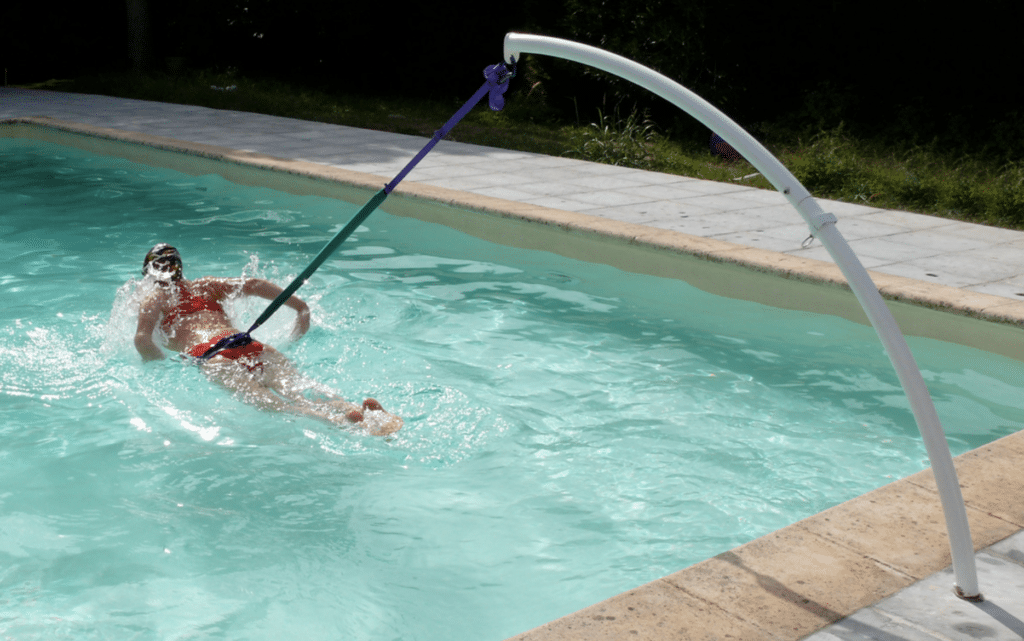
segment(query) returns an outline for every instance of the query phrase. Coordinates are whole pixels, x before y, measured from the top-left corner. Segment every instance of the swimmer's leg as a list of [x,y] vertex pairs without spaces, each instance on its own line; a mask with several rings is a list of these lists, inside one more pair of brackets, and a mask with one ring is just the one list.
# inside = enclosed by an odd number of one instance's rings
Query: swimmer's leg
[[[261,359],[264,365],[265,384],[272,388],[278,393],[313,412],[342,413],[348,422],[355,423],[374,435],[385,435],[397,432],[405,423],[401,418],[386,412],[378,401],[371,398],[365,399],[361,406],[349,402],[336,392],[314,381],[297,370],[285,356],[272,347],[265,346]],[[321,398],[309,399],[304,395],[311,391]]]
[[[403,427],[402,419],[385,412],[378,401],[368,398],[361,407],[345,400],[335,392],[317,383],[297,370],[285,356],[271,346],[265,346],[260,356],[260,369],[246,367],[244,361],[212,361],[204,366],[204,370],[220,384],[238,393],[249,403],[264,409],[314,417],[342,427],[353,425],[366,429],[371,435],[382,435],[390,434]],[[310,400],[303,394],[312,388],[322,399]]]
[[273,389],[267,386],[260,372],[247,369],[242,363],[231,361],[214,361],[202,365],[204,372],[209,378],[223,387],[235,393],[241,400],[262,410],[279,412],[311,417],[337,425],[348,425],[362,419],[362,415],[350,418],[332,408],[330,411],[280,395]]

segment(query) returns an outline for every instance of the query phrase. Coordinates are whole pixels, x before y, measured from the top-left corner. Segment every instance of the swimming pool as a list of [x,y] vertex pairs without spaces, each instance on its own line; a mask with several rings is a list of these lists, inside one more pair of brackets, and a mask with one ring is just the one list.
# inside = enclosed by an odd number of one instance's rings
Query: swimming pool
[[[143,369],[130,347],[130,284],[115,298],[151,244],[173,233],[190,274],[261,274],[282,282],[301,268],[355,208],[325,200],[236,187],[216,177],[195,178],[63,148],[6,143],[4,177],[17,183],[2,214],[6,301],[0,346],[3,362],[4,488],[20,488],[3,497],[6,610],[0,624],[20,637],[111,635],[250,637],[505,637],[728,548],[928,465],[905,401],[870,327],[713,296],[688,285],[473,240],[449,229],[378,212],[301,293],[314,304],[315,328],[301,343],[286,344],[287,319],[275,319],[263,334],[310,373],[350,395],[374,394],[407,418],[407,429],[390,442],[355,437],[297,419],[260,414],[214,390],[196,371],[167,362]],[[1020,390],[1019,362],[923,338],[911,342],[957,453],[1024,427],[1021,411],[1006,403]],[[234,314],[250,319],[262,308],[239,305]]]

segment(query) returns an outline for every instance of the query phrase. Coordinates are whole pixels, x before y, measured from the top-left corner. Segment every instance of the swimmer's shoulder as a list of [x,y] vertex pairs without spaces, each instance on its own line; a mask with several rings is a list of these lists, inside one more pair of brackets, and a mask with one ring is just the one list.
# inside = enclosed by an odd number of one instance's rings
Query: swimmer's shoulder
[[196,294],[200,294],[220,300],[229,296],[236,292],[241,287],[241,279],[235,278],[227,278],[208,276],[204,276],[191,281],[192,287]]

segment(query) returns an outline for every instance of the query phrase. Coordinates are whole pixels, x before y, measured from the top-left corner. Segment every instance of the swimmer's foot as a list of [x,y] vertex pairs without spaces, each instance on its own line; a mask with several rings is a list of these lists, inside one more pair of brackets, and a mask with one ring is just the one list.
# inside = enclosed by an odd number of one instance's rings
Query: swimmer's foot
[[343,413],[343,419],[336,422],[340,427],[350,423],[366,430],[370,435],[381,436],[391,434],[401,429],[404,423],[402,419],[387,412],[377,400],[368,397],[362,404],[362,408],[346,401],[338,400],[330,401],[329,404]]
[[358,405],[341,400],[333,400],[325,402],[328,406],[334,409],[342,415],[336,422],[340,425],[347,423],[359,423],[364,420],[364,414]]
[[388,435],[398,431],[404,424],[403,419],[386,412],[380,403],[376,400],[372,398],[366,398],[363,403],[364,419],[362,424],[370,434],[380,436]]

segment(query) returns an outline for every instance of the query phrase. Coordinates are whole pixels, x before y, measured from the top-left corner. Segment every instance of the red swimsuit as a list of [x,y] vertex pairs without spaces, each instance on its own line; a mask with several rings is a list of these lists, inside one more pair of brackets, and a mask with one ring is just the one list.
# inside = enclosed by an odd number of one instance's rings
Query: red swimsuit
[[[247,345],[240,347],[224,349],[216,353],[216,356],[222,356],[232,360],[236,360],[248,356],[255,356],[261,353],[264,348],[263,344],[253,341]],[[230,331],[218,335],[207,342],[197,345],[189,349],[189,354],[194,357],[199,358],[211,347],[221,339],[237,332]]]
[[[178,292],[180,299],[179,303],[166,313],[161,322],[161,327],[165,332],[169,331],[179,317],[201,311],[209,311],[224,312],[222,306],[215,300],[193,294],[184,287],[179,287]],[[244,357],[255,357],[263,351],[264,347],[261,343],[254,341],[246,346],[221,350],[216,354],[235,361]],[[194,357],[199,358],[220,339],[237,332],[229,331],[218,335],[210,340],[189,349],[188,353]],[[251,370],[261,365],[257,362],[250,369]]]
[[178,286],[178,294],[180,298],[179,303],[166,313],[161,322],[161,328],[166,332],[168,332],[179,316],[191,314],[200,311],[215,311],[224,313],[222,306],[216,301],[205,297],[192,294],[189,290],[184,287]]

